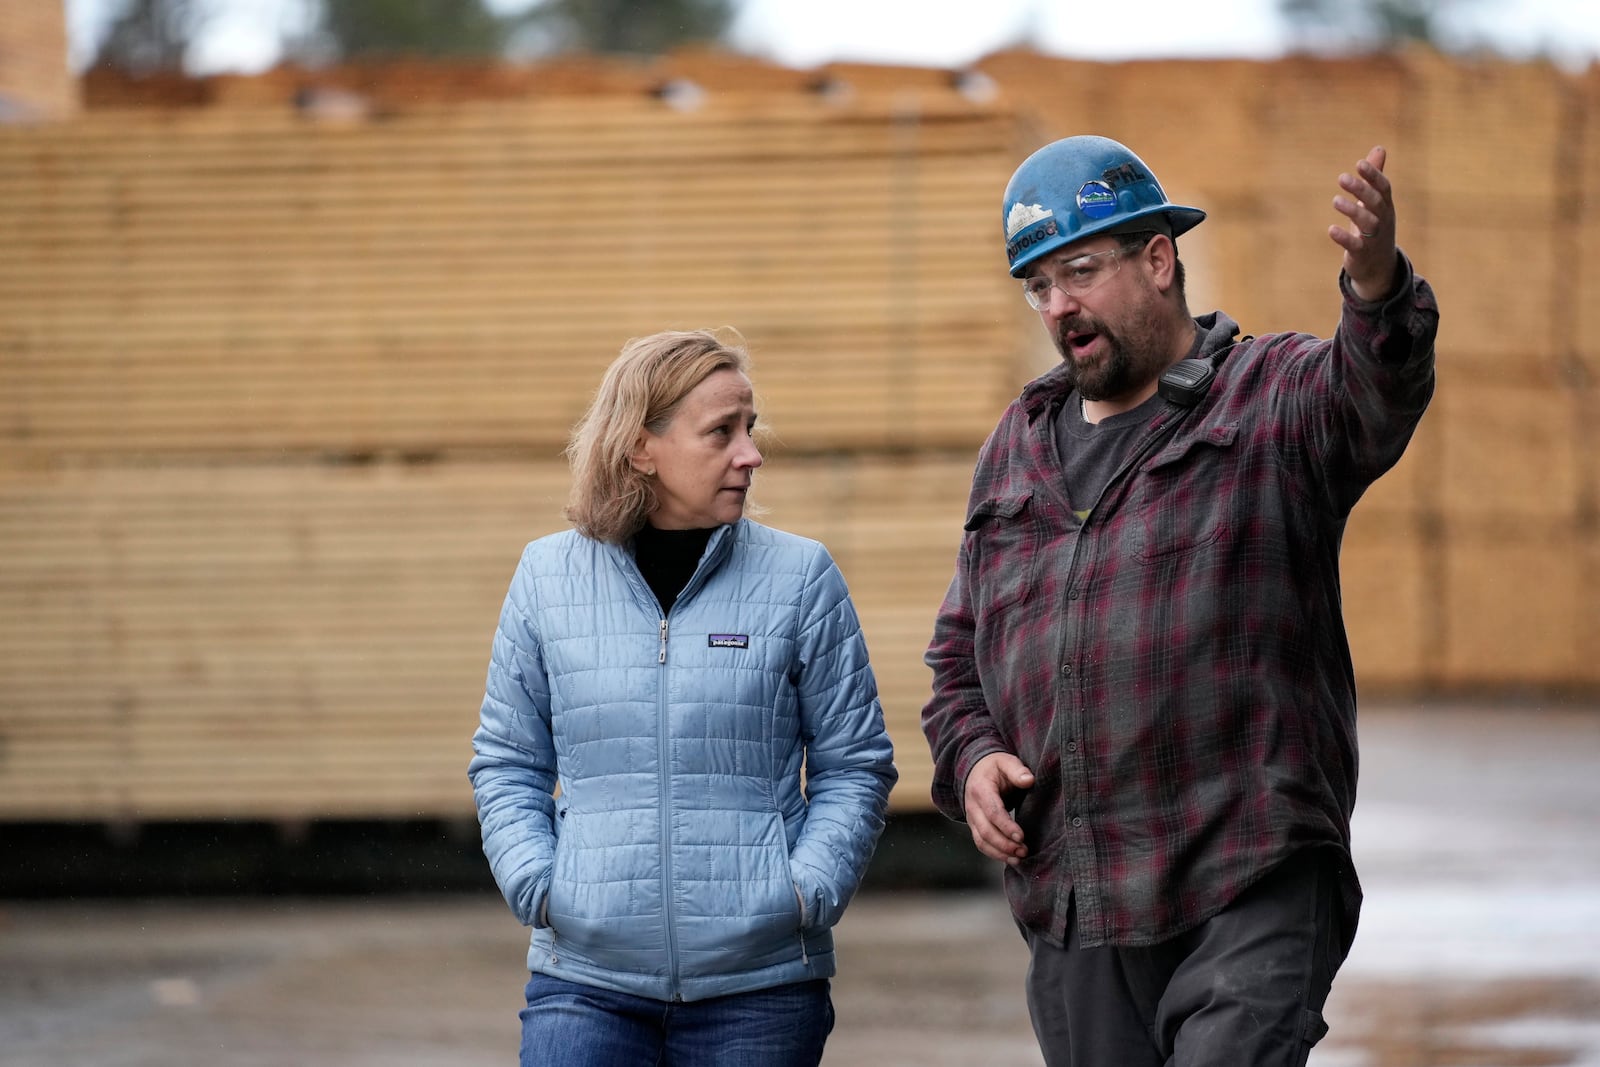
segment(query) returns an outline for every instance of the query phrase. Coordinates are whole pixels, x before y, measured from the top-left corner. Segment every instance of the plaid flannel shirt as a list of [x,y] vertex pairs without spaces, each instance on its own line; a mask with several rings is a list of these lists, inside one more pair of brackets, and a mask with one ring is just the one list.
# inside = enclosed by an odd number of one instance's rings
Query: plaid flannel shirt
[[1080,528],[1073,520],[1057,444],[1053,413],[1072,396],[1059,367],[1030,383],[1008,409],[979,454],[956,571],[926,653],[934,687],[921,719],[934,759],[933,801],[949,818],[963,819],[964,780],[976,761],[995,751],[1014,752],[1037,776],[1015,810],[1030,854],[1004,876],[1017,922],[1059,945],[1074,899],[1082,944],[1152,945],[1206,920],[1290,853],[1322,844],[1344,850],[1346,938],[1353,937],[1361,891],[1347,857],[1357,772],[1354,675],[1341,613],[1338,553],[1348,514],[1368,485],[1399,460],[1433,393],[1437,308],[1432,291],[1402,254],[1397,294],[1383,302],[1360,302],[1342,276],[1343,312],[1334,338],[1285,333],[1235,342],[1239,326],[1220,312],[1197,319],[1218,377],[1194,409],[1166,403]]

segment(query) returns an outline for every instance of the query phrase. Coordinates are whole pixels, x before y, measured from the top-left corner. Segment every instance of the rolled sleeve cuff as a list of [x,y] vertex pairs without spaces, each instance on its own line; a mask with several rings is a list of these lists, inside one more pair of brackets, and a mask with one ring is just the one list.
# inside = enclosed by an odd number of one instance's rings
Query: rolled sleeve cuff
[[1404,252],[1396,249],[1398,259],[1395,286],[1388,298],[1372,301],[1364,300],[1355,293],[1347,275],[1341,270],[1339,283],[1348,324],[1355,327],[1357,337],[1364,341],[1363,347],[1376,355],[1381,362],[1391,364],[1405,363],[1419,352],[1431,351],[1431,340],[1437,328],[1438,308],[1431,286],[1417,275],[1411,262]]

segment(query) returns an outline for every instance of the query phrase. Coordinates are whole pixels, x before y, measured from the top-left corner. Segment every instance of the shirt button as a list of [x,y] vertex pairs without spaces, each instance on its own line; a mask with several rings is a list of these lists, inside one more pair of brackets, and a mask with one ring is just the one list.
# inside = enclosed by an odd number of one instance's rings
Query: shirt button
[[1075,753],[1078,749],[1078,742],[1074,740],[1069,740],[1066,745],[1066,748],[1069,753]]
[[1083,822],[1082,818],[1074,816],[1071,820],[1071,825],[1076,828],[1080,828],[1082,826]]
[[1061,672],[1064,677],[1071,677],[1073,673],[1073,666],[1069,663],[1064,663],[1061,667]]
[[1069,590],[1069,599],[1076,600],[1080,598],[1081,592],[1078,588],[1073,588]]

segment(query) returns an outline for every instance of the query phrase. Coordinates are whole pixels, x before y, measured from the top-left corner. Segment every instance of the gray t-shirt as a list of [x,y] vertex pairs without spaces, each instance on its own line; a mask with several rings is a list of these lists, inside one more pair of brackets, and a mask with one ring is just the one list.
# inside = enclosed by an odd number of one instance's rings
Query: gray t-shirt
[[[1166,404],[1158,391],[1136,408],[1091,424],[1083,416],[1081,394],[1073,392],[1056,412],[1054,428],[1068,496],[1079,524],[1085,521],[1100,495],[1124,462],[1135,452],[1142,437],[1141,431]],[[1186,358],[1196,358],[1199,354],[1206,332],[1197,322],[1196,335]]]
[[1104,419],[1097,424],[1091,424],[1083,417],[1081,397],[1074,392],[1056,413],[1054,427],[1068,496],[1078,523],[1085,521],[1101,493],[1121,466],[1136,450],[1150,421],[1167,403],[1156,393],[1136,408]]

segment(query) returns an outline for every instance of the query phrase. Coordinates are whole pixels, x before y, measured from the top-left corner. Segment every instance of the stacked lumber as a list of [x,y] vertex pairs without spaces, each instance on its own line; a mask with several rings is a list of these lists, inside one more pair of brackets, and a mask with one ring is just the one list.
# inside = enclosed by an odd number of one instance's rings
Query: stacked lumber
[[558,452],[605,368],[627,337],[666,328],[735,325],[749,340],[773,461],[762,481],[775,524],[828,538],[856,587],[908,781],[898,802],[926,804],[926,758],[916,721],[927,685],[920,659],[950,569],[973,452],[1022,376],[1016,297],[996,262],[991,201],[1014,152],[1014,123],[1005,113],[932,89],[912,97],[718,94],[689,111],[640,94],[421,105],[379,121],[321,122],[262,108],[95,112],[72,124],[0,134],[0,437],[0,819],[424,817],[471,811],[463,770],[494,619],[521,542],[559,527],[567,474]]
[[[561,443],[624,339],[658,329],[734,325],[751,342],[761,418],[776,434],[758,490],[772,524],[823,539],[841,563],[862,614],[904,777],[896,805],[927,806],[927,754],[916,721],[929,681],[920,657],[951,571],[972,457],[1016,386],[1055,359],[1002,270],[999,190],[1028,150],[1060,135],[1097,131],[1126,141],[1157,171],[1171,196],[1212,213],[1182,244],[1193,309],[1226,308],[1250,331],[1333,328],[1338,258],[1325,236],[1335,175],[1381,141],[1402,198],[1403,240],[1444,304],[1439,394],[1407,456],[1358,505],[1343,547],[1346,618],[1362,687],[1394,691],[1588,690],[1600,686],[1600,131],[1600,69],[1575,78],[1540,64],[1448,62],[1425,53],[1342,61],[1084,63],[1011,51],[977,64],[999,92],[987,104],[963,74],[842,65],[801,73],[722,56],[684,54],[649,63],[570,60],[519,71],[347,69],[146,88],[186,108],[138,110],[130,90],[69,123],[0,133],[0,819],[422,817],[468,811],[464,766],[492,625],[520,543],[561,526]],[[354,108],[291,107],[309,92],[349,93]]]
[[737,325],[760,361],[767,414],[801,449],[953,447],[980,439],[1014,384],[1014,299],[1002,273],[983,270],[996,256],[988,204],[1011,155],[1011,123],[992,112],[956,103],[939,110],[736,101],[681,114],[648,99],[444,107],[378,125],[320,128],[277,113],[209,111],[164,118],[101,115],[65,127],[0,132],[0,324],[0,443],[23,454],[443,451],[454,447],[557,447],[625,338],[667,327]]
[[702,93],[776,96],[821,93],[836,102],[847,96],[891,94],[901,100],[950,96],[951,90],[991,97],[998,87],[970,79],[971,72],[935,68],[840,62],[807,69],[789,67],[712,47],[689,46],[661,56],[629,56],[565,53],[524,64],[465,59],[402,57],[356,60],[312,68],[287,62],[259,74],[190,76],[175,71],[136,75],[110,67],[93,67],[81,77],[85,107],[96,110],[262,107],[305,110],[319,95],[355,98],[375,114],[393,115],[443,103],[458,104],[478,101],[601,95],[645,97],[668,90],[675,84],[689,83]]
[[[18,474],[0,482],[0,819],[156,819],[470,816],[472,803],[464,774],[495,620],[523,541],[559,529],[568,473],[561,462],[454,462],[431,464],[162,466]],[[867,633],[905,780],[895,803],[919,807],[928,797],[928,757],[916,722],[928,687],[920,656],[953,561],[971,462],[939,457],[845,461],[825,458],[775,461],[759,481],[769,524],[826,538],[850,583]]]

